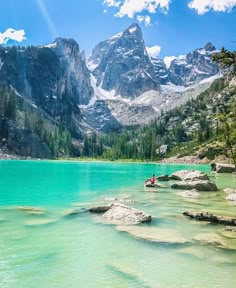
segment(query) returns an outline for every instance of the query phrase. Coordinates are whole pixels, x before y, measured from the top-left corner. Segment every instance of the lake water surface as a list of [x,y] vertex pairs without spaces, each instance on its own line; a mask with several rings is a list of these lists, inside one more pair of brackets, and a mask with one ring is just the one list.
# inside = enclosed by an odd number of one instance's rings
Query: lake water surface
[[[46,288],[109,287],[135,288],[144,287],[167,288],[230,288],[236,287],[236,237],[234,233],[224,234],[222,225],[211,225],[186,219],[181,214],[186,210],[206,210],[218,214],[236,216],[236,207],[225,200],[227,194],[221,190],[217,192],[201,192],[200,198],[195,200],[184,199],[174,190],[167,188],[156,190],[144,190],[143,181],[154,173],[157,175],[168,174],[181,169],[199,169],[209,174],[212,180],[216,182],[219,188],[236,188],[236,177],[232,175],[211,175],[209,165],[167,165],[120,163],[86,162],[21,161],[0,161],[0,287],[7,288]],[[153,223],[142,226],[162,228],[177,232],[190,242],[185,244],[154,243],[139,239],[123,232],[117,231],[116,226],[99,223],[97,216],[82,212],[76,217],[64,217],[65,210],[86,208],[98,203],[104,203],[104,197],[115,197],[134,200],[139,203],[130,205],[153,215]],[[204,245],[192,239],[203,233],[216,233],[226,244],[228,249],[218,248],[213,245]],[[35,215],[16,209],[18,206],[29,206],[45,208],[45,214]]]

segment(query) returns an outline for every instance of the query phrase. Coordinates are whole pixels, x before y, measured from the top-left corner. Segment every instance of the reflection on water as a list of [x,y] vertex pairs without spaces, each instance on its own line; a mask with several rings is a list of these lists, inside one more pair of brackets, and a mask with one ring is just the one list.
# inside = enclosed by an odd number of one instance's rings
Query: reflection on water
[[[144,190],[143,181],[153,173],[157,175],[167,174],[180,169],[187,168],[199,169],[209,173],[209,166],[164,165],[144,164],[44,162],[24,161],[1,161],[0,169],[0,287],[12,288],[31,287],[37,288],[46,287],[147,287],[164,288],[235,287],[236,249],[236,239],[235,232],[223,231],[224,226],[193,221],[183,217],[182,212],[189,209],[204,210],[224,215],[236,216],[236,206],[224,200],[227,195],[224,191],[214,192],[202,192],[198,199],[186,199],[170,188],[163,188],[153,191]],[[145,236],[140,239],[135,234],[118,231],[115,226],[102,224],[97,221],[97,216],[85,213],[83,209],[98,203],[106,203],[104,199],[113,197],[132,200],[128,205],[141,209],[154,217],[150,225],[140,225],[147,228],[143,229],[148,235],[149,228],[156,228],[156,231],[173,231],[172,238],[176,235],[187,240],[182,244],[175,244],[169,233],[157,236],[169,238],[161,243],[146,241]],[[236,178],[232,175],[219,175],[211,174],[211,178],[221,188],[236,188]],[[16,208],[23,205],[43,208],[43,213],[34,213]],[[65,212],[69,209],[77,209],[81,212],[77,216],[65,217]],[[214,237],[207,244],[197,240],[202,234]],[[218,248],[215,238],[224,243],[226,247]]]

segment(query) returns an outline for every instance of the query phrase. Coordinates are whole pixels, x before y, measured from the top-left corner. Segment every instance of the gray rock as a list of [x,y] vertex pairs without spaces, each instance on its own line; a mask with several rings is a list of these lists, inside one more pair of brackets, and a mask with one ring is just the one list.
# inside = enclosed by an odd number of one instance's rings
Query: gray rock
[[195,180],[209,180],[209,178],[206,174],[201,171],[197,170],[179,170],[179,171],[172,173],[169,178],[172,180],[190,181]]
[[183,215],[195,220],[202,221],[207,221],[216,224],[222,224],[232,226],[236,226],[236,217],[221,216],[212,214],[207,212],[199,212],[189,211],[185,211],[183,214]]
[[137,224],[151,221],[151,216],[147,214],[146,213],[130,207],[120,204],[113,204],[108,211],[103,214],[103,218],[108,222],[112,224],[120,224],[120,225],[124,224],[128,224],[132,225],[133,224]]
[[113,205],[107,205],[103,206],[99,206],[93,207],[88,209],[89,212],[94,213],[104,213],[108,211],[112,206]]
[[211,182],[207,180],[206,181],[202,180],[196,180],[192,181],[185,181],[177,182],[171,185],[171,188],[176,189],[191,190],[195,189],[199,191],[218,191],[218,189],[215,183]]
[[231,173],[235,172],[235,165],[231,164],[220,164],[216,163],[215,170],[218,173]]
[[230,201],[234,201],[235,203],[236,199],[236,191],[235,193],[229,194],[226,199],[226,200]]
[[156,151],[157,154],[163,156],[164,154],[165,156],[168,150],[168,145],[163,144],[163,145],[160,146]]
[[162,175],[155,178],[159,181],[169,181],[170,180],[168,175]]
[[223,190],[224,192],[229,194],[236,193],[236,190],[231,188],[227,188]]
[[195,199],[199,197],[201,195],[195,190],[190,190],[188,191],[184,191],[177,193],[179,195],[183,197]]

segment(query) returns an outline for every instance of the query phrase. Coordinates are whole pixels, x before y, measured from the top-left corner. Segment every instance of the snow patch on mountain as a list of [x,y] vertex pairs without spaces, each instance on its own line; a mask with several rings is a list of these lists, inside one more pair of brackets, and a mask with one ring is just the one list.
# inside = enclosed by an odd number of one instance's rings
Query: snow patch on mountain
[[176,59],[176,56],[166,56],[166,58],[165,56],[163,60],[167,68],[168,69],[169,69],[172,62],[172,61]]

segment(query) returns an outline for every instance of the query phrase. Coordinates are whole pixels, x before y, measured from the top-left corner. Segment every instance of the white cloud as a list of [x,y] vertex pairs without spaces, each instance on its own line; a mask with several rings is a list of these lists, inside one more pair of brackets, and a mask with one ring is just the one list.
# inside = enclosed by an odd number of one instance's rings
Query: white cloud
[[169,9],[169,6],[171,2],[171,0],[103,0],[103,4],[108,6],[109,7],[115,7],[118,11],[115,15],[116,17],[120,17],[120,18],[124,17],[135,18],[141,23],[143,22],[148,27],[151,23],[151,17],[148,15],[144,16],[143,13],[148,14],[146,13],[152,14],[156,13],[158,10],[167,13]]
[[206,13],[211,10],[213,10],[219,12],[231,12],[234,7],[236,7],[236,0],[191,0],[191,1],[188,5],[189,8],[194,9],[196,10],[198,14],[202,15]]
[[145,16],[139,15],[138,14],[136,18],[139,23],[142,23],[143,22],[146,26],[150,26],[151,24],[151,17],[147,15]]
[[107,5],[109,7],[119,7],[121,3],[120,1],[114,0],[104,0],[104,2],[103,3]]
[[161,51],[161,47],[157,45],[150,47],[146,47],[147,52],[150,57],[157,58],[159,55]]
[[116,16],[121,17],[128,16],[129,18],[133,18],[135,14],[140,13],[146,11],[150,13],[156,13],[158,9],[160,9],[166,13],[169,9],[169,5],[171,1],[172,0],[124,0],[121,5],[119,11],[116,15]]
[[174,56],[166,56],[166,58],[165,56],[163,60],[167,67],[168,69],[170,66],[172,61],[176,59],[176,57]]
[[0,44],[7,44],[9,40],[18,41],[16,42],[21,42],[26,39],[25,35],[25,31],[23,30],[15,30],[11,28],[8,28],[5,32],[1,33],[0,31]]

